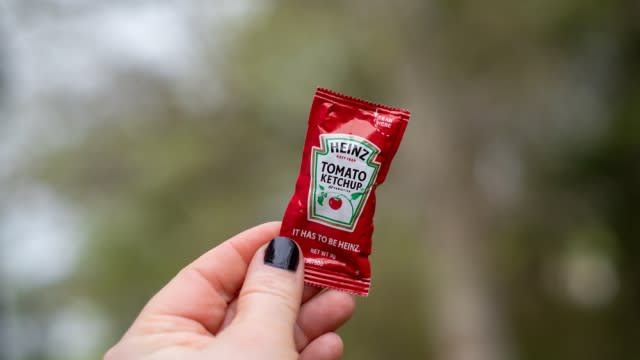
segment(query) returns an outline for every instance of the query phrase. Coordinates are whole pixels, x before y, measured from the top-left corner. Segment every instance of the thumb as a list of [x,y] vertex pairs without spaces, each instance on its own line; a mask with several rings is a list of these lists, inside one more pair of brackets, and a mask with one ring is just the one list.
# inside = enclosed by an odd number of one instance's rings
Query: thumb
[[294,346],[294,328],[300,307],[303,289],[303,263],[300,259],[300,251],[295,242],[286,237],[276,237],[265,247],[260,248],[250,263],[244,283],[238,297],[236,318],[234,322],[241,327],[248,326],[254,329],[260,329],[261,333],[270,337],[278,337],[277,341]]

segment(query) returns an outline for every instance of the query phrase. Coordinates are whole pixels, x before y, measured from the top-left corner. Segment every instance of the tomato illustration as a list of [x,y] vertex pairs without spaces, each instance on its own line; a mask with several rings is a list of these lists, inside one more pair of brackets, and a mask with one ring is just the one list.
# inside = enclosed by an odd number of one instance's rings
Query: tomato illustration
[[337,197],[333,197],[329,199],[329,205],[332,209],[336,210],[340,209],[342,205],[342,200],[339,198]]

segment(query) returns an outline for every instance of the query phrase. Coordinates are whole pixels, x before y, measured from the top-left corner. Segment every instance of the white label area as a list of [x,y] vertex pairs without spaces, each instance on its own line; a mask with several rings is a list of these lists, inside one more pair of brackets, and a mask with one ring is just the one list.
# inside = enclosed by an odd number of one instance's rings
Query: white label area
[[355,227],[374,184],[380,164],[373,159],[380,153],[379,148],[367,140],[356,135],[342,134],[325,134],[320,136],[320,147],[313,147],[311,157],[311,179],[309,193],[308,219],[331,227],[351,232]]

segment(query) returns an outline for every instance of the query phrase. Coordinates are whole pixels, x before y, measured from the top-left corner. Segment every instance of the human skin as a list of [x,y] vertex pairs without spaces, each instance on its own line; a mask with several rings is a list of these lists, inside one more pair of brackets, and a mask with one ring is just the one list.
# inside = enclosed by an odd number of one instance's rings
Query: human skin
[[301,257],[295,272],[265,264],[265,250],[268,242],[279,234],[281,222],[271,222],[254,227],[235,236],[209,251],[183,269],[149,301],[120,341],[105,354],[104,360],[143,359],[174,359],[197,360],[201,359],[332,360],[341,358],[344,343],[335,331],[351,317],[355,308],[355,301],[351,295],[333,290],[321,292],[319,288],[303,286],[303,262]]

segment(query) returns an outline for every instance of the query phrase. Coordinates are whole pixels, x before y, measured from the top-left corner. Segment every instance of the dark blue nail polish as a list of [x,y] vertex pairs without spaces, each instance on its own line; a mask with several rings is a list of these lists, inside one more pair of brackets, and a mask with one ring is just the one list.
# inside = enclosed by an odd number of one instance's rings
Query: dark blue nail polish
[[270,241],[265,253],[264,259],[264,263],[271,266],[295,272],[298,266],[300,256],[298,248],[294,241],[286,237],[276,237]]

